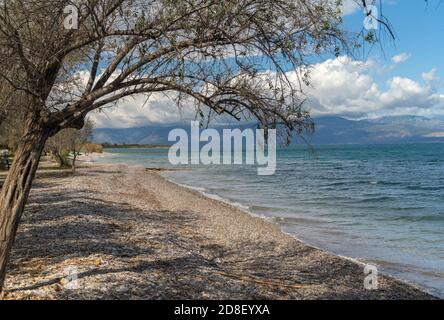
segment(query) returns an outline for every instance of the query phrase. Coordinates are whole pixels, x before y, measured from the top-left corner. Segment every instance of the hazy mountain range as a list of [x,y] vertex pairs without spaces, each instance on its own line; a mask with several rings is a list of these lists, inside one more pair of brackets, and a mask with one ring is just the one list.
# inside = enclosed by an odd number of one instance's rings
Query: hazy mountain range
[[[322,117],[314,119],[316,126],[316,132],[311,136],[306,137],[309,142],[313,144],[370,144],[393,143],[436,142],[444,142],[444,121],[415,116],[405,116],[387,117],[376,119],[358,120],[349,120],[344,118],[331,116],[333,117]],[[143,127],[119,129],[104,128],[94,129],[94,141],[100,143],[123,144],[151,144],[168,145],[168,135],[171,130],[177,128],[182,128],[189,131],[189,125],[180,122],[180,124],[154,125]],[[243,129],[249,127],[254,127],[254,124],[241,124],[235,126]]]

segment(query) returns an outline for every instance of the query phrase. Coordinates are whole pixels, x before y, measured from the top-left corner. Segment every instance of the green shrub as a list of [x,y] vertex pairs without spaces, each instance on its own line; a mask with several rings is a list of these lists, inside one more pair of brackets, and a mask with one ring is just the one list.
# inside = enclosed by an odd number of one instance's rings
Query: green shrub
[[89,154],[90,153],[103,153],[103,149],[104,150],[103,146],[99,144],[90,143],[83,145],[83,150],[84,152]]

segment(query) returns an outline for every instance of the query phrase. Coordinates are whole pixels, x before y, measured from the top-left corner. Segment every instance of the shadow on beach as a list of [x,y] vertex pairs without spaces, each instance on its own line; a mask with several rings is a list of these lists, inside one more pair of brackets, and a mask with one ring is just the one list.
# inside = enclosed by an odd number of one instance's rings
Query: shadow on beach
[[[147,195],[147,206],[144,210],[132,203],[147,191],[134,189],[128,190],[125,185],[113,184],[105,191],[102,184],[114,181],[121,171],[90,169],[74,175],[61,172],[43,172],[35,185],[17,237],[9,267],[6,298],[31,299],[268,299],[371,299],[427,296],[421,292],[391,280],[387,280],[387,287],[377,292],[362,290],[362,269],[355,264],[338,258],[316,260],[321,253],[317,250],[294,241],[294,246],[284,246],[277,241],[244,241],[228,245],[219,243],[202,235],[196,228],[207,219],[192,211],[162,210],[161,205]],[[75,290],[66,289],[67,268],[76,268],[79,287]],[[84,185],[85,179],[92,185]]]

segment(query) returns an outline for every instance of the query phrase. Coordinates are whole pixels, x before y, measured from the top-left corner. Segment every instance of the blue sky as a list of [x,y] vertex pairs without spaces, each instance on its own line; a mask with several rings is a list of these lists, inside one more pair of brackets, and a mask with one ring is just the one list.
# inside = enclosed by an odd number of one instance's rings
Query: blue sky
[[[381,44],[382,48],[378,46],[372,49],[369,58],[377,59],[381,63],[390,63],[391,57],[404,53],[408,55],[408,60],[403,63],[398,65],[391,71],[384,74],[385,78],[381,77],[381,85],[385,84],[383,80],[387,80],[391,77],[395,76],[406,77],[418,81],[422,80],[421,75],[425,72],[435,69],[440,77],[444,77],[444,61],[443,57],[444,49],[444,3],[440,4],[440,0],[429,0],[427,5],[426,0],[391,0],[382,2],[382,13],[389,20],[392,25],[397,37],[393,42],[386,38]],[[361,10],[357,10],[352,14],[345,16],[344,21],[347,30],[361,30],[363,23],[363,14]]]
[[[382,13],[390,22],[396,35],[396,40],[390,40],[387,36],[370,51],[367,45],[365,60],[362,54],[344,55],[339,58],[325,57],[312,65],[312,86],[305,89],[309,98],[306,108],[315,116],[331,115],[357,119],[404,115],[418,115],[427,117],[444,119],[444,3],[439,0],[399,0],[377,0],[382,1]],[[134,127],[157,123],[176,122],[195,116],[191,110],[183,110],[179,113],[173,102],[164,96],[154,95],[148,103],[144,97],[138,97],[120,102],[117,107],[100,114],[95,114],[93,118],[99,127]],[[344,28],[349,31],[358,32],[363,28],[364,14],[362,9],[355,7],[354,0],[344,0]],[[293,72],[289,72],[290,79]]]

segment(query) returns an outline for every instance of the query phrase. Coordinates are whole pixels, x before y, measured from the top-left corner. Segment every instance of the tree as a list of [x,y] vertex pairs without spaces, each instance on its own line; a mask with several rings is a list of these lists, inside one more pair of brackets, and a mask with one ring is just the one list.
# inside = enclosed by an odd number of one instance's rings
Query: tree
[[93,133],[94,123],[91,119],[87,119],[83,128],[80,130],[76,132],[76,136],[72,139],[70,141],[70,149],[72,153],[73,157],[72,160],[72,172],[75,173],[76,169],[76,163],[77,157],[81,151],[89,141],[89,139],[91,139]]
[[[76,160],[78,155],[84,146],[90,138],[92,134],[93,124],[92,120],[87,119],[84,126],[81,130],[70,128],[64,129],[52,137],[47,140],[45,149],[53,155],[57,161],[60,167],[66,167],[70,165],[74,174],[76,167]],[[72,154],[71,164],[68,163],[68,156]]]
[[79,134],[79,130],[71,128],[67,128],[69,129],[64,129],[52,137],[47,140],[45,148],[47,152],[51,153],[52,155],[58,163],[61,168],[70,166],[67,158],[69,154],[70,149],[72,145],[76,143]]
[[[21,106],[26,102],[26,97],[22,91],[16,89],[16,87],[22,85],[21,80],[24,76],[19,74],[21,71],[18,65],[9,63],[11,61],[6,61],[0,64],[0,144],[4,144],[10,148],[15,150],[17,147],[22,134],[25,109]],[[5,56],[4,47],[0,46],[0,56]],[[0,34],[0,41],[3,39]]]
[[[13,97],[14,91],[13,89],[4,79],[0,78],[0,129],[2,128],[2,124],[6,119],[10,111],[10,104]],[[8,73],[6,66],[0,65],[2,75],[3,74]]]
[[[12,126],[16,121],[19,117],[15,109],[14,111],[15,102],[20,99],[19,95],[4,79],[0,78],[0,144],[4,144],[9,145],[11,138],[18,130],[14,130],[12,133],[10,130]],[[7,68],[0,65],[1,70],[0,73],[8,72]]]
[[19,112],[13,111],[15,112],[8,112],[0,128],[0,144],[7,146],[10,150],[16,150],[20,141],[21,136],[23,131],[23,115]]
[[23,120],[24,116],[23,111],[18,107],[23,100],[23,95],[21,95],[6,86],[2,86],[4,87],[0,87],[0,144],[4,145],[11,149],[15,150],[17,147],[20,140],[23,128]]
[[[329,51],[338,54],[346,42],[341,29],[341,12],[336,1],[324,0],[73,0],[0,0],[0,60],[2,65],[14,66],[18,72],[11,73],[0,71],[0,78],[25,97],[19,107],[24,113],[24,128],[13,164],[0,194],[0,291],[3,286],[9,253],[32,185],[42,151],[48,138],[67,128],[81,129],[88,113],[135,94],[151,94],[157,92],[173,94],[178,106],[193,102],[198,114],[210,118],[215,114],[228,114],[236,119],[255,118],[265,128],[275,127],[278,123],[284,124],[288,131],[301,132],[314,129],[309,114],[303,107],[302,83],[309,84],[309,73],[305,59]],[[294,83],[285,75],[288,70],[294,70],[299,80]]]

